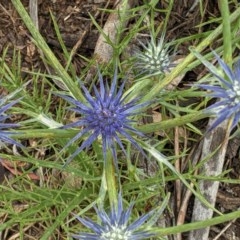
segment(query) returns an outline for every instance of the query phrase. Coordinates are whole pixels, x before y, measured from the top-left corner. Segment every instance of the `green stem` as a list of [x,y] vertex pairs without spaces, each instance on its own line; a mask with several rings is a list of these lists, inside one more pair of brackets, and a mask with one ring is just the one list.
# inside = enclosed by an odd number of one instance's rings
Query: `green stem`
[[158,236],[163,236],[175,234],[179,233],[186,232],[193,230],[204,228],[222,223],[233,220],[239,218],[240,218],[240,211],[236,211],[231,213],[226,214],[216,217],[202,221],[181,225],[172,227],[159,229],[153,230],[157,235]]
[[115,168],[112,155],[109,150],[108,152],[107,150],[107,158],[105,161],[105,174],[107,186],[109,198],[111,209],[115,209],[116,210],[118,203],[117,198],[118,200],[117,193],[116,181],[115,172]]
[[[76,135],[80,131],[77,129],[58,129],[54,128],[56,129],[40,129],[16,130],[12,131],[13,135],[11,136],[15,139],[19,139],[40,138],[70,138]],[[144,133],[150,133],[161,130],[166,130],[176,126],[180,126],[186,124],[202,119],[207,117],[209,116],[201,112],[198,113],[190,114],[189,114],[171,119],[159,122],[160,123],[154,123],[148,124],[141,126],[136,127],[136,129]]]
[[74,136],[78,133],[79,133],[79,130],[75,130],[69,129],[68,130],[64,129],[30,129],[26,130],[17,130],[10,132],[12,133],[11,137],[12,137],[15,139],[21,139],[38,138],[70,138]]
[[218,2],[222,18],[223,34],[223,42],[224,54],[223,56],[226,63],[227,63],[230,67],[232,63],[232,48],[231,29],[231,25],[229,20],[230,16],[229,11],[229,1],[227,0],[219,0]]
[[144,133],[152,133],[161,130],[165,130],[170,129],[177,126],[182,126],[182,125],[197,121],[204,118],[209,117],[209,114],[208,114],[201,112],[196,112],[198,113],[193,113],[182,116],[179,116],[172,119],[170,119],[155,123],[152,123],[136,127],[137,130],[139,130]]

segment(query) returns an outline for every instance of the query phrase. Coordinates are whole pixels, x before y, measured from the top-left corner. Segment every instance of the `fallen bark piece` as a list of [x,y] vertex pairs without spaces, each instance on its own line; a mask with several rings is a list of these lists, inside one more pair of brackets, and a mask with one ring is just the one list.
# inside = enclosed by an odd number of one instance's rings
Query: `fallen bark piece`
[[[206,134],[205,138],[203,140],[202,156],[201,157],[202,160],[210,157],[202,167],[201,172],[204,176],[216,176],[222,173],[223,166],[227,147],[229,138],[228,121],[225,121],[217,127],[212,131]],[[202,180],[199,184],[199,189],[203,196],[213,207],[215,206],[218,189],[219,185],[219,181],[212,181]],[[212,218],[213,214],[213,210],[205,206],[200,200],[196,198],[194,204],[194,206],[192,218],[192,222],[207,220]],[[188,238],[190,240],[208,240],[209,233],[210,227],[205,228],[191,231]],[[212,125],[213,120],[211,119],[209,122],[208,127]],[[216,152],[212,157],[211,155],[215,152]]]
[[97,41],[94,53],[95,56],[97,61],[101,63],[108,63],[111,59],[113,55],[113,50],[112,46],[107,43],[106,35],[112,43],[116,43],[116,41],[117,35],[119,30],[125,28],[127,24],[129,19],[128,16],[128,12],[134,5],[135,0],[128,0],[130,1],[123,0],[118,3],[118,4],[114,12],[110,14],[104,26],[103,30],[104,34],[100,34],[100,35]]

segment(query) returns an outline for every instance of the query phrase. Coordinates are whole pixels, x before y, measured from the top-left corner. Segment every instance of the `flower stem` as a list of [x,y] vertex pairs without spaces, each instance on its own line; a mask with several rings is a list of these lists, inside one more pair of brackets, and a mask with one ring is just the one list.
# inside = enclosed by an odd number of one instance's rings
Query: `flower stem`
[[115,170],[113,158],[110,152],[111,151],[107,151],[107,155],[105,163],[105,174],[107,186],[109,198],[109,202],[110,202],[111,209],[115,209],[116,210],[118,204],[117,203],[117,196],[115,172]]
[[231,25],[229,19],[230,16],[229,11],[229,1],[227,0],[219,0],[218,2],[222,18],[223,34],[223,42],[224,52],[223,57],[225,62],[230,66],[231,66],[232,62],[232,52],[231,29]]

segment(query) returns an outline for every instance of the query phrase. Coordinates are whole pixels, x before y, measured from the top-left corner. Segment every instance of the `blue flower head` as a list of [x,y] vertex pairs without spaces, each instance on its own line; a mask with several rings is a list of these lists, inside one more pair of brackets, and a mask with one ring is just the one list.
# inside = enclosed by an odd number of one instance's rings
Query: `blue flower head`
[[20,125],[16,124],[10,123],[5,123],[5,119],[6,120],[10,117],[4,113],[9,109],[20,100],[16,100],[11,102],[7,104],[5,104],[6,100],[7,99],[3,98],[0,100],[0,141],[7,143],[14,144],[20,147],[22,147],[22,145],[11,138],[11,135],[15,133],[11,133],[4,130],[5,129],[17,127]]
[[238,123],[240,119],[240,60],[236,62],[236,63],[232,71],[229,66],[214,52],[213,52],[218,61],[221,68],[224,72],[226,79],[220,75],[216,69],[209,63],[205,59],[205,61],[200,58],[199,59],[203,61],[204,64],[212,73],[219,81],[220,84],[212,86],[213,85],[201,84],[197,86],[210,91],[212,91],[208,95],[214,98],[220,98],[217,102],[206,109],[205,111],[209,113],[216,115],[216,119],[208,130],[209,132],[215,128],[220,124],[227,119],[233,118],[232,122],[231,129],[235,127]]
[[[103,209],[98,210],[100,209],[94,208],[102,224],[95,223],[91,219],[87,218],[82,218],[77,215],[77,219],[85,226],[93,231],[95,233],[81,233],[72,235],[72,237],[76,239],[89,240],[133,240],[148,239],[156,234],[146,230],[146,229],[151,227],[154,222],[149,220],[153,218],[157,219],[162,212],[162,210],[160,211],[155,209],[144,215],[139,218],[133,222],[129,224],[129,222],[132,210],[134,203],[130,204],[130,207],[126,210],[123,209],[123,206],[121,194],[119,194],[118,205],[116,209],[111,209],[111,211],[108,215]],[[145,230],[141,230],[144,228]]]
[[80,127],[84,127],[74,138],[70,140],[64,148],[66,148],[78,139],[86,135],[87,139],[83,141],[80,146],[67,161],[65,165],[69,163],[72,159],[84,149],[89,147],[99,136],[101,136],[104,159],[106,159],[106,150],[111,149],[116,164],[117,160],[117,156],[115,142],[118,144],[126,155],[126,152],[119,136],[120,134],[127,139],[136,147],[143,152],[141,148],[130,134],[131,132],[140,136],[144,136],[144,134],[132,127],[130,123],[135,122],[129,118],[139,113],[148,103],[144,103],[138,104],[138,98],[125,103],[126,96],[123,98],[123,92],[125,81],[121,84],[120,89],[117,89],[117,70],[116,70],[110,87],[108,87],[108,83],[104,84],[103,77],[99,71],[99,77],[100,89],[99,91],[95,85],[93,86],[94,98],[88,91],[85,86],[81,85],[87,103],[83,103],[69,96],[60,96],[75,106],[71,110],[81,115],[80,120],[64,126],[63,128]]
[[143,73],[146,74],[163,74],[169,71],[171,67],[175,66],[176,65],[170,62],[172,62],[172,58],[169,54],[169,49],[164,43],[164,36],[161,37],[157,44],[153,37],[151,35],[151,39],[147,46],[145,45],[140,41],[141,46],[143,47],[143,51],[139,52],[137,52],[136,57],[136,61],[135,68],[139,70]]

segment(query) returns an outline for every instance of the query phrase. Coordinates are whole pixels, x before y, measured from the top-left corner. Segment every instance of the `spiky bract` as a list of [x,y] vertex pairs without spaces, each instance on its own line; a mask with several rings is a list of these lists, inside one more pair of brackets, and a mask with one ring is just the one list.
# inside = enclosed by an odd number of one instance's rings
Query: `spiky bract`
[[86,135],[87,137],[80,146],[67,161],[68,163],[78,154],[84,149],[87,148],[100,136],[102,140],[102,146],[104,158],[106,160],[106,153],[108,149],[111,149],[115,161],[115,165],[117,160],[116,143],[117,143],[126,155],[126,152],[119,136],[120,135],[128,140],[141,151],[143,151],[131,135],[130,133],[136,134],[140,136],[145,136],[130,125],[134,122],[131,117],[141,112],[143,107],[144,107],[150,103],[137,103],[139,99],[134,99],[126,103],[125,104],[126,97],[123,97],[123,93],[125,82],[125,80],[117,90],[117,81],[118,75],[116,70],[113,77],[111,87],[109,88],[107,83],[104,84],[103,77],[99,71],[99,77],[100,89],[99,91],[95,85],[93,86],[94,98],[82,83],[81,86],[87,103],[83,103],[69,96],[60,96],[75,106],[71,110],[81,115],[80,120],[67,125],[62,128],[80,127],[84,127],[74,138],[70,140],[64,148],[66,148],[78,139]]
[[139,51],[136,55],[136,59],[135,68],[141,72],[141,73],[148,74],[163,74],[169,71],[170,67],[172,67],[176,65],[172,63],[172,58],[169,54],[169,49],[164,43],[164,36],[162,36],[158,42],[157,44],[155,40],[152,35],[150,40],[147,45],[148,46],[145,45],[140,41],[141,46],[143,47],[143,51]]
[[218,101],[206,109],[205,112],[212,113],[216,115],[216,119],[208,130],[209,132],[215,128],[220,124],[227,119],[233,118],[232,119],[231,129],[237,125],[240,119],[240,60],[235,63],[233,70],[214,52],[213,52],[218,61],[219,64],[225,75],[224,78],[215,68],[211,67],[210,63],[208,64],[204,61],[205,66],[209,68],[213,75],[218,79],[220,84],[216,85],[206,84],[199,84],[198,87],[211,91],[208,95],[215,98],[219,99]]
[[93,231],[95,233],[83,233],[75,234],[72,236],[76,239],[87,240],[133,240],[148,239],[156,234],[146,230],[149,226],[150,228],[148,220],[153,217],[159,217],[161,212],[158,210],[153,210],[137,219],[132,223],[128,223],[130,219],[132,210],[134,203],[130,204],[130,207],[126,210],[123,209],[123,203],[121,194],[119,194],[118,200],[118,204],[117,208],[112,208],[109,214],[107,214],[104,209],[100,209],[94,208],[102,224],[95,223],[91,219],[87,218],[82,218],[77,215],[77,219],[85,226]]
[[8,110],[20,100],[16,100],[11,102],[7,104],[5,104],[6,102],[6,97],[0,100],[0,141],[4,143],[14,144],[20,147],[22,147],[22,145],[11,138],[11,135],[15,134],[11,132],[8,132],[4,129],[7,129],[17,127],[20,125],[12,123],[7,123],[5,122],[9,117],[10,116],[4,113]]

